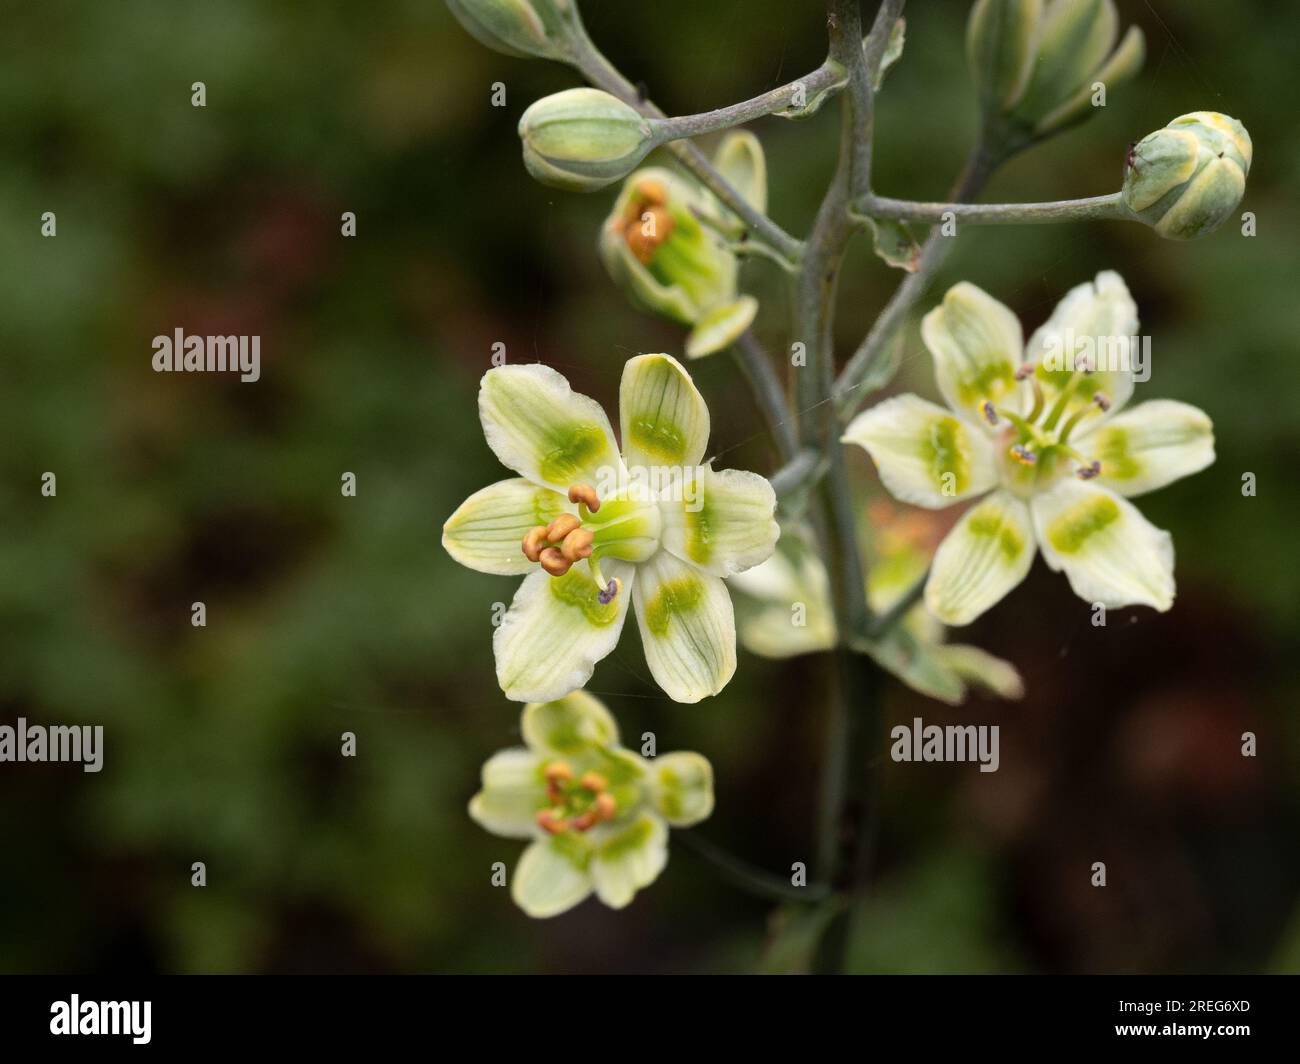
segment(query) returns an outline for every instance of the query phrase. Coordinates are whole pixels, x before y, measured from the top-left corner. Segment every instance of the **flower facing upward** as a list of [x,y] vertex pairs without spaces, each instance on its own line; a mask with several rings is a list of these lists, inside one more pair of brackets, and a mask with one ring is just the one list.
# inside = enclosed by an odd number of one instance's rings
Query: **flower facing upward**
[[626,362],[620,387],[621,455],[608,420],[596,401],[572,391],[564,377],[542,364],[506,366],[489,370],[480,385],[479,411],[488,444],[502,462],[522,476],[493,484],[470,497],[444,524],[443,545],[458,562],[484,573],[527,576],[493,637],[498,680],[507,697],[520,701],[550,701],[584,686],[596,666],[617,644],[630,601],[634,606],[648,665],[656,681],[677,702],[696,702],[721,690],[736,669],[736,633],[732,604],[723,578],[758,564],[771,554],[778,535],[773,488],[761,475],[735,470],[716,471],[703,460],[711,426],[707,406],[682,365],[666,354],[646,354]]
[[521,717],[525,747],[501,750],[482,766],[482,787],[468,805],[471,817],[494,835],[532,840],[512,874],[512,898],[529,917],[551,917],[572,908],[594,891],[605,905],[620,909],[630,903],[637,891],[653,882],[667,864],[668,826],[688,827],[709,817],[713,807],[712,767],[704,757],[694,752],[667,753],[648,760],[620,746],[617,725],[604,705],[586,692],[576,692],[553,702],[527,704]]
[[1076,595],[1111,608],[1140,604],[1167,611],[1174,599],[1173,548],[1170,534],[1151,525],[1127,499],[1203,469],[1214,461],[1212,425],[1203,411],[1183,403],[1154,399],[1120,414],[1132,392],[1138,328],[1136,306],[1118,273],[1105,272],[1070,291],[1022,351],[1021,326],[1010,310],[973,285],[958,283],[923,321],[922,334],[933,357],[938,385],[951,411],[909,393],[886,401],[853,419],[843,438],[869,451],[887,490],[903,501],[935,509],[994,490],[961,518],[937,550],[925,591],[926,605],[950,626],[970,623],[1026,577],[1038,545],[1052,570],[1064,570]]

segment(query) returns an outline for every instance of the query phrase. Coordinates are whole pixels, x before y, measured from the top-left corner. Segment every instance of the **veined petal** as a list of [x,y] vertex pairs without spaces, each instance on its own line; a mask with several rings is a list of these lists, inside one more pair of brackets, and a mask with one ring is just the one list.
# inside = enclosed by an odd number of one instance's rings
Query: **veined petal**
[[523,575],[535,567],[523,554],[521,547],[523,537],[533,527],[548,524],[563,512],[576,512],[576,507],[568,503],[564,495],[523,478],[511,478],[492,484],[471,495],[443,525],[442,547],[459,563],[476,571],[499,575]]
[[993,446],[987,436],[946,409],[911,394],[891,398],[858,415],[847,428],[841,442],[856,443],[868,451],[875,463],[885,487],[899,500],[933,509],[942,508],[994,487],[998,477]]
[[1024,579],[1031,567],[1035,551],[1034,532],[1029,509],[1026,504],[1007,491],[999,490],[970,509],[944,539],[935,556],[925,591],[925,603],[932,613],[945,623],[954,626],[968,624],[995,604]]
[[732,677],[736,666],[736,632],[732,603],[722,579],[695,568],[662,550],[640,568],[632,595],[647,661],[654,678],[670,697],[681,703],[694,703],[719,692]]
[[499,836],[514,838],[533,838],[539,833],[534,814],[546,804],[546,789],[543,773],[544,758],[531,750],[520,748],[513,748],[498,752],[483,765],[481,777],[483,787],[469,802],[469,815],[485,829]]
[[751,652],[762,657],[779,659],[831,649],[836,642],[836,627],[831,608],[827,576],[821,562],[802,543],[801,538],[787,529],[777,549],[768,560],[729,579],[727,589],[740,596],[735,601],[740,642]]
[[564,912],[582,902],[592,892],[592,881],[587,869],[590,859],[590,844],[574,832],[536,840],[526,848],[514,872],[511,893],[514,901],[526,915],[535,918],[547,918]]
[[941,393],[952,409],[968,419],[979,421],[979,401],[987,399],[996,405],[1020,390],[1015,375],[1021,361],[1023,334],[1020,323],[1011,310],[973,284],[961,282],[948,290],[941,304],[930,311],[922,321],[922,337],[934,359],[936,376]]
[[[1075,286],[1060,300],[1048,321],[1033,334],[1026,349],[1026,360],[1036,363],[1035,375],[1041,383],[1050,405],[1067,385],[1072,385],[1071,406],[1090,402],[1095,394],[1103,391],[1110,400],[1109,410],[1116,413],[1132,395],[1139,351],[1137,307],[1122,277],[1114,271],[1101,271],[1094,280]],[[1086,356],[1093,360],[1096,372],[1074,376],[1076,360]]]
[[649,761],[649,776],[653,803],[657,811],[674,827],[687,827],[702,821],[710,815],[714,807],[713,772],[710,762],[700,754],[687,751],[661,755]]
[[709,410],[687,371],[677,360],[666,354],[646,354],[632,358],[625,364],[620,385],[620,416],[624,458],[629,467],[681,467],[698,465],[706,450],[710,428]]
[[1064,570],[1075,593],[1088,602],[1115,608],[1146,604],[1162,612],[1171,608],[1175,592],[1173,571],[1174,555],[1171,535],[1148,522],[1133,504],[1104,487],[1067,477],[1046,492],[1033,498],[1031,505],[1036,533],[1047,564],[1055,571]]
[[1134,496],[1157,489],[1209,466],[1215,461],[1213,427],[1209,417],[1197,407],[1171,400],[1150,400],[1102,424],[1078,441],[1078,448],[1090,458],[1100,462],[1101,472],[1093,483],[1109,487],[1125,496]]
[[758,301],[750,295],[741,295],[735,299],[709,308],[698,317],[686,339],[684,349],[688,358],[697,359],[717,352],[733,344],[752,323],[758,312]]
[[613,908],[622,908],[631,902],[637,890],[646,887],[655,880],[666,865],[668,856],[668,829],[662,819],[650,813],[643,813],[634,820],[600,829],[600,838],[595,841],[589,868],[596,892],[601,901]]
[[661,541],[664,547],[679,558],[717,576],[726,577],[753,567],[771,557],[781,530],[774,518],[776,503],[774,490],[765,478],[751,472],[731,469],[716,471],[706,465],[685,472],[670,491],[661,493],[660,510],[662,517]]
[[524,739],[530,749],[544,755],[573,757],[594,749],[615,746],[619,740],[617,724],[607,708],[599,699],[584,691],[578,690],[551,702],[528,704],[524,710],[521,729]]
[[480,384],[479,411],[487,443],[502,463],[532,481],[564,492],[575,483],[595,484],[619,479],[623,470],[608,417],[596,401],[573,391],[564,376],[542,364],[496,366],[485,374]]
[[1010,663],[975,646],[960,644],[944,644],[934,648],[934,652],[941,662],[955,673],[964,681],[1005,699],[1020,700],[1024,694],[1024,683],[1017,669]]
[[606,560],[601,569],[605,578],[621,580],[621,590],[607,605],[597,601],[598,589],[581,562],[562,577],[552,577],[540,569],[525,578],[493,638],[498,683],[508,698],[525,702],[550,702],[585,686],[598,662],[613,650],[621,633],[632,589],[634,568],[628,564]]

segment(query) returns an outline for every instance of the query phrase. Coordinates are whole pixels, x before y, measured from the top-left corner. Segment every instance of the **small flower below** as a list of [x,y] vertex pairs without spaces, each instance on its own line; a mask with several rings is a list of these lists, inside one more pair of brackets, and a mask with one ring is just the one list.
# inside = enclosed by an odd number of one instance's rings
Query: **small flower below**
[[693,752],[667,753],[648,760],[620,746],[617,725],[604,704],[581,690],[552,702],[527,704],[520,719],[525,746],[500,751],[482,766],[482,788],[468,804],[471,817],[494,835],[531,840],[510,878],[512,899],[529,917],[552,917],[573,908],[592,893],[611,908],[623,908],[661,873],[668,860],[668,828],[694,826],[710,815],[714,805],[712,767],[705,757]]

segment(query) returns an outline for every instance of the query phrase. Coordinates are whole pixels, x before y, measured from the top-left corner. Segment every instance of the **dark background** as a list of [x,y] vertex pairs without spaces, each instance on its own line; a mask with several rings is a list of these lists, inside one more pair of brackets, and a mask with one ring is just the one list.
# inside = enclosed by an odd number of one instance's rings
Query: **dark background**
[[[517,707],[501,697],[492,674],[490,610],[516,583],[462,570],[439,548],[439,526],[464,496],[504,474],[481,439],[474,392],[497,340],[515,361],[544,360],[611,407],[624,358],[644,350],[681,351],[681,330],[632,310],[602,272],[593,243],[616,190],[580,197],[538,187],[523,171],[514,124],[532,99],[579,82],[565,67],[498,56],[473,43],[435,0],[367,4],[51,2],[0,6],[0,330],[0,721],[103,724],[106,767],[0,764],[0,969],[7,971],[702,971],[784,966],[768,904],[739,893],[677,841],[667,872],[621,914],[590,903],[552,922],[529,922],[488,879],[492,861],[514,862],[521,845],[485,835],[464,813],[483,759],[517,740]],[[1153,376],[1137,395],[1194,402],[1215,419],[1218,463],[1141,502],[1147,517],[1175,533],[1179,601],[1170,614],[1122,610],[1103,629],[1046,567],[964,635],[1015,662],[1029,683],[1025,701],[945,708],[890,685],[887,717],[1001,724],[1001,771],[981,776],[972,765],[888,766],[878,878],[851,957],[868,971],[1300,971],[1300,886],[1295,555],[1297,439],[1295,38],[1300,26],[1293,4],[1120,2],[1122,19],[1147,31],[1147,67],[1085,126],[1013,161],[986,191],[1000,201],[1085,196],[1116,190],[1126,145],[1186,110],[1221,109],[1247,124],[1257,151],[1244,206],[1258,215],[1258,237],[1243,239],[1235,224],[1190,245],[1121,223],[967,231],[920,310],[959,278],[980,284],[1036,327],[1067,288],[1108,267],[1126,276],[1153,344]],[[671,704],[649,680],[632,627],[592,680],[631,736],[652,728],[662,747],[704,751],[717,769],[717,813],[696,831],[777,872],[812,856],[824,662],[765,663],[746,655],[725,693],[696,707]],[[658,0],[653,4],[584,3],[592,37],[671,114],[700,111],[748,97],[815,68],[826,49],[821,5],[773,0]],[[977,116],[962,52],[967,2],[911,3],[907,46],[878,103],[877,189],[886,195],[941,199],[971,142]],[[804,233],[833,162],[838,124],[831,109],[807,122],[762,121],[776,219]],[[150,339],[179,325],[190,332],[262,335],[261,382],[152,373]],[[732,362],[723,355],[692,366],[729,464],[770,473],[774,459]],[[844,275],[838,336],[846,356],[898,280],[858,243]],[[765,299],[758,332],[780,348],[787,309],[769,266],[750,264],[745,281]],[[932,392],[929,359],[912,324],[897,388]],[[340,733],[357,733],[359,757],[339,757]],[[1244,730],[1259,735],[1258,759],[1239,756]],[[1089,886],[1092,861],[1107,862],[1109,886]],[[358,237],[340,237],[343,210],[357,212]],[[44,210],[57,212],[58,237],[39,236]],[[207,628],[190,627],[192,601],[207,603]],[[340,497],[342,472],[357,473],[358,497]],[[207,862],[208,887],[189,886],[195,860]],[[45,470],[58,473],[57,498],[39,495]],[[207,82],[207,108],[190,106],[193,81]],[[488,106],[495,81],[507,85],[508,107]],[[864,487],[875,478],[862,455],[852,461]],[[1257,474],[1257,497],[1240,494],[1245,471]]]

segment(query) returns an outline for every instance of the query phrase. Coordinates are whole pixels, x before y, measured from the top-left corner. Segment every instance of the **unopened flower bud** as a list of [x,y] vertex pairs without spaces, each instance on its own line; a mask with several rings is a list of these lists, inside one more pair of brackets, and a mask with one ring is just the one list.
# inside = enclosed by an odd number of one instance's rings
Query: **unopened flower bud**
[[574,0],[447,0],[448,7],[464,28],[482,44],[504,54],[566,60],[574,53],[573,45],[584,33]]
[[[758,304],[751,296],[737,295],[737,259],[716,229],[734,221],[706,190],[666,169],[645,168],[630,176],[600,232],[600,255],[611,276],[639,307],[693,328],[686,341],[686,354],[693,358],[713,353],[731,344],[752,321]],[[742,157],[752,176],[746,193],[765,199],[765,177],[761,153],[754,146],[735,141],[732,176],[739,176]]]
[[1145,58],[1145,39],[1139,27],[1131,27],[1116,48],[1119,22],[1113,0],[977,0],[967,26],[967,55],[986,113],[998,116],[998,124],[1006,126],[1012,143],[1027,143],[1085,119],[1095,110],[1097,95],[1136,75]]
[[537,100],[523,114],[518,125],[526,168],[542,184],[574,191],[593,191],[627,175],[658,142],[650,121],[626,104],[607,93],[591,88],[574,88]]
[[1235,119],[1217,112],[1194,112],[1172,120],[1167,126],[1148,135],[1129,151],[1123,187],[1123,200],[1129,209],[1163,236],[1172,239],[1192,239],[1213,231],[1235,212],[1241,200],[1252,159],[1252,141],[1244,126]]

